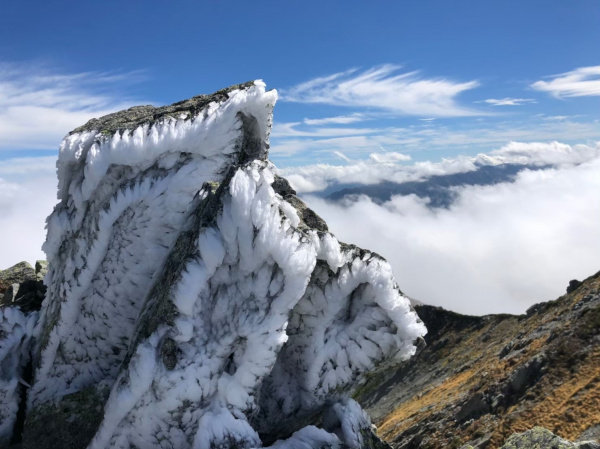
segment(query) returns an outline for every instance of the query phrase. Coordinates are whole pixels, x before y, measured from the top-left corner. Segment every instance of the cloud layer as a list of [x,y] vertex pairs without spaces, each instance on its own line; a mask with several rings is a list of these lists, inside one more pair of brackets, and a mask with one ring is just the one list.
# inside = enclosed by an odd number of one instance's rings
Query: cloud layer
[[5,160],[0,163],[0,228],[2,232],[2,249],[0,253],[0,270],[7,268],[22,260],[28,261],[33,264],[37,259],[46,259],[40,247],[45,239],[45,220],[56,203],[57,184],[55,163],[56,157],[41,157],[37,158],[22,158]]
[[281,100],[286,101],[308,103],[318,103],[350,107],[366,107],[389,111],[402,115],[433,116],[445,117],[456,116],[481,115],[481,113],[459,105],[454,101],[460,93],[475,88],[480,84],[476,81],[458,83],[444,79],[429,79],[421,77],[418,72],[398,73],[400,66],[388,64],[363,71],[353,69],[328,76],[316,78],[282,91]]
[[469,314],[506,313],[522,313],[532,304],[553,299],[563,294],[570,279],[587,277],[600,269],[600,232],[597,225],[600,212],[600,158],[582,164],[555,169],[520,172],[515,182],[482,187],[467,187],[458,189],[459,197],[451,208],[431,210],[424,201],[414,196],[396,197],[381,206],[366,198],[344,204],[333,204],[314,197],[306,198],[307,203],[328,222],[332,231],[343,241],[349,241],[378,252],[391,262],[398,282],[405,293],[423,302]]
[[279,171],[289,179],[293,186],[301,193],[306,193],[324,190],[330,185],[344,183],[375,184],[383,181],[402,182],[419,180],[434,175],[444,175],[472,171],[482,165],[496,165],[506,163],[541,166],[552,165],[560,167],[583,163],[600,156],[600,142],[589,145],[570,145],[557,142],[535,142],[529,143],[511,142],[501,148],[486,154],[483,153],[473,157],[459,156],[434,163],[430,161],[416,162],[411,165],[403,164],[411,158],[401,153],[393,152],[372,153],[367,160],[350,161],[347,157],[348,164],[340,165],[320,164],[283,169]]
[[400,153],[374,153],[367,160],[352,161],[342,166],[322,164],[281,170],[299,192],[318,192],[338,183],[374,184],[383,181],[401,182],[426,178],[430,176],[472,171],[481,165],[516,164],[551,168],[521,171],[513,183],[453,188],[458,197],[449,209],[429,209],[426,200],[415,196],[395,197],[383,204],[377,204],[365,196],[334,203],[309,195],[304,198],[327,222],[340,239],[350,241],[378,252],[389,259],[405,293],[419,300],[465,313],[478,314],[506,312],[522,313],[533,303],[553,299],[562,294],[570,279],[587,277],[600,269],[600,233],[598,226],[600,207],[600,142],[588,145],[569,145],[557,142],[543,143],[511,142],[500,149],[473,157],[461,156],[434,163],[429,161],[409,164]]
[[516,98],[507,98],[500,99],[488,99],[481,101],[494,106],[518,106],[523,105],[529,103],[535,103],[536,101],[532,99]]

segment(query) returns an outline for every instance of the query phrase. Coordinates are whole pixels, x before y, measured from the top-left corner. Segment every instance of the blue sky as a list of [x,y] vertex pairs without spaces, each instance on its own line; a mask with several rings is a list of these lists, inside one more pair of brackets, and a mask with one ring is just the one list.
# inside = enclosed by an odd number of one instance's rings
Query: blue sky
[[[280,92],[272,140],[274,162],[283,167],[319,162],[343,164],[344,158],[359,159],[374,151],[394,151],[409,154],[414,162],[496,149],[512,140],[578,143],[600,138],[599,74],[577,72],[584,67],[600,67],[600,4],[596,1],[430,1],[424,2],[394,1],[368,2],[348,1],[268,1],[246,2],[197,0],[168,2],[149,1],[57,2],[27,1],[3,3],[0,19],[0,103],[6,108],[1,120],[11,129],[0,142],[0,159],[55,154],[62,135],[88,118],[137,103],[166,104],[258,77]],[[10,115],[6,110],[42,106],[43,122],[36,125],[36,113]],[[551,78],[570,71],[579,83],[585,82],[576,93],[565,90],[566,77]],[[346,74],[307,90],[303,83],[341,73]],[[336,90],[344,80],[349,90],[364,90],[363,97]],[[36,104],[36,99],[47,99],[45,104]],[[45,112],[53,111],[54,120]]]

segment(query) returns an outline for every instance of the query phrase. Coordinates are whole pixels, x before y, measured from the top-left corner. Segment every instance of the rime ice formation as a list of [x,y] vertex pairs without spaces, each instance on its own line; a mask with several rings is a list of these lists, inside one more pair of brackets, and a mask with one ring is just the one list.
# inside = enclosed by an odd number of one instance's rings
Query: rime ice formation
[[38,318],[38,312],[33,312],[27,315],[23,313],[16,307],[2,307],[0,311],[0,447],[4,447],[10,441],[17,416],[21,395],[23,371],[30,358],[29,350],[30,342],[34,327]]
[[[276,91],[266,91],[263,82],[252,82],[162,108],[137,107],[90,122],[64,138],[58,161],[59,203],[48,220],[48,237],[44,246],[50,267],[45,279],[48,291],[35,332],[34,381],[28,393],[28,423],[42,422],[45,412],[58,420],[57,404],[82,400],[81,409],[106,401],[93,420],[79,410],[65,418],[70,423],[81,421],[82,447],[93,449],[116,448],[253,448],[272,444],[275,448],[363,447],[372,436],[369,418],[349,396],[363,376],[382,364],[404,360],[415,352],[414,341],[425,333],[425,328],[394,282],[389,264],[377,254],[338,242],[321,219],[303,203],[267,159],[269,134]],[[37,437],[25,431],[23,448],[34,447]],[[29,339],[31,326],[28,320],[23,332]],[[37,441],[51,441],[47,433]]]

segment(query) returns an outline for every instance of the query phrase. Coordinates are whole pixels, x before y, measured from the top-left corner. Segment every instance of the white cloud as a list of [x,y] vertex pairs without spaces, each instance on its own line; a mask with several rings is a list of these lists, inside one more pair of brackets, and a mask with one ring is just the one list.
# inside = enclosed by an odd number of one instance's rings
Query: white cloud
[[382,153],[374,153],[370,154],[369,158],[377,163],[393,163],[411,160],[411,156],[396,152],[384,152]]
[[397,163],[409,160],[409,156],[401,153],[387,152],[370,154],[368,160],[356,160],[344,166],[325,164],[320,164],[282,169],[280,172],[289,179],[293,186],[301,193],[320,191],[335,183],[348,183],[375,184],[383,181],[402,182],[418,180],[434,175],[441,175],[472,171],[481,165],[494,165],[510,163],[544,166],[548,165],[563,166],[578,164],[600,157],[600,142],[590,145],[570,145],[558,142],[510,142],[499,149],[474,156],[458,156],[454,158],[443,159],[439,162],[423,161],[408,165]]
[[40,158],[23,158],[4,160],[0,163],[0,227],[3,237],[2,251],[0,251],[0,270],[7,268],[23,260],[33,263],[36,259],[44,259],[45,255],[41,250],[41,246],[45,239],[45,220],[56,203],[57,184],[55,163],[56,157],[42,157]]
[[340,127],[322,127],[312,128],[309,130],[304,130],[296,129],[303,124],[300,122],[274,122],[272,130],[271,137],[320,137],[343,136],[362,135],[374,133],[380,131],[378,128],[362,128]]
[[550,81],[545,81],[541,80],[532,84],[531,87],[536,90],[548,92],[556,97],[600,96],[600,66],[591,66],[578,68],[572,71],[552,76]]
[[320,77],[281,91],[281,101],[330,104],[340,106],[374,108],[388,111],[402,115],[432,116],[441,117],[483,115],[480,112],[458,105],[455,100],[458,95],[479,85],[477,81],[459,83],[443,79],[427,79],[420,76],[418,72],[398,73],[400,66],[388,64],[360,72],[354,69],[324,77]]
[[495,106],[519,106],[528,103],[536,103],[536,101],[532,99],[512,98],[504,98],[502,99],[487,99],[480,102],[483,102]]
[[347,162],[351,162],[351,158],[350,160],[346,155],[339,151],[334,151],[333,153],[337,156],[343,160]]
[[365,115],[358,113],[354,113],[354,114],[342,116],[329,117],[318,119],[311,119],[305,118],[303,121],[304,124],[314,126],[319,126],[333,124],[348,124],[357,122],[365,120]]
[[0,149],[57,149],[60,142],[67,132],[91,119],[131,106],[134,103],[116,92],[110,93],[110,88],[117,84],[121,85],[140,79],[140,72],[117,74],[90,72],[73,74],[61,74],[53,72],[44,67],[30,65],[22,66],[3,64],[0,67]]
[[316,160],[333,151],[342,151],[351,158],[365,156],[381,147],[396,151],[404,152],[428,150],[451,150],[457,152],[478,150],[485,151],[490,148],[501,146],[510,141],[577,141],[596,140],[600,138],[600,127],[592,121],[576,121],[568,118],[561,121],[544,120],[543,117],[534,122],[498,122],[487,125],[478,124],[474,127],[440,125],[430,122],[426,125],[398,127],[364,128],[336,128],[332,131],[322,131],[318,129],[307,131],[300,131],[293,125],[284,129],[276,124],[271,143],[271,154],[275,157],[296,157],[304,163],[308,158]]
[[345,205],[333,204],[311,197],[306,198],[307,203],[328,222],[330,229],[343,241],[348,241],[377,252],[390,261],[401,289],[414,299],[469,314],[504,313],[522,313],[533,303],[554,299],[564,293],[569,280],[585,278],[599,270],[600,238],[597,221],[600,214],[600,158],[579,165],[553,169],[521,172],[515,182],[482,187],[460,188],[458,200],[450,209],[429,210],[424,201],[413,196],[395,198],[380,206],[365,198]]

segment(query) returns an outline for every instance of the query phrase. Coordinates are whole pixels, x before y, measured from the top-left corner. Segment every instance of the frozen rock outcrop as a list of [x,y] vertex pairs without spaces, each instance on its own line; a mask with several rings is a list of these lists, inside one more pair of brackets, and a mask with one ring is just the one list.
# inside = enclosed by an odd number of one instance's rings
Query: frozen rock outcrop
[[[58,160],[59,203],[48,220],[48,237],[44,246],[50,266],[45,281],[49,289],[34,333],[34,381],[28,393],[28,423],[42,423],[46,414],[55,417],[52,429],[40,425],[23,435],[24,449],[61,438],[60,433],[76,426],[80,431],[72,447],[105,448],[253,448],[271,444],[275,447],[373,447],[369,418],[349,396],[362,377],[382,364],[405,360],[415,352],[414,343],[426,330],[394,281],[389,264],[377,254],[337,241],[323,221],[300,200],[266,157],[276,91],[266,91],[263,82],[251,82],[162,108],[138,107],[92,121],[65,137]],[[61,419],[61,404],[69,404]]]

